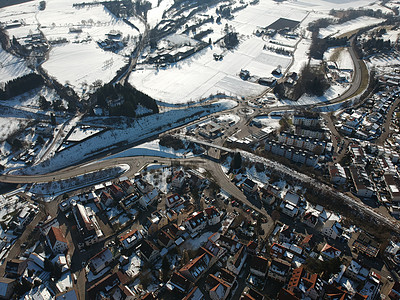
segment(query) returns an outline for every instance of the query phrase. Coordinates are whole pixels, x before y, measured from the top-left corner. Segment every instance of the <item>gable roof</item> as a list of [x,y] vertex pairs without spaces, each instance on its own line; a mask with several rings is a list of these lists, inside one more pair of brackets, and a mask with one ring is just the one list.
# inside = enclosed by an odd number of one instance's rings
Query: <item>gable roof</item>
[[57,227],[51,227],[48,233],[48,237],[50,241],[52,247],[54,247],[55,244],[57,241],[68,244],[66,239],[59,228]]

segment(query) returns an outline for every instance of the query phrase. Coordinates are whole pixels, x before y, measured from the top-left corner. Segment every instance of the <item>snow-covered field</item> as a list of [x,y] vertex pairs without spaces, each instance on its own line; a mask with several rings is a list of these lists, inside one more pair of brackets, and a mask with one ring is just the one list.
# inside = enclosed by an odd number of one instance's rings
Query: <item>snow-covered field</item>
[[89,86],[99,79],[103,83],[107,83],[116,75],[116,71],[120,69],[125,64],[124,60],[118,55],[111,52],[103,51],[94,41],[90,42],[77,44],[71,43],[56,46],[51,50],[49,60],[42,65],[48,72],[52,76],[56,77],[63,84],[67,83],[73,87],[78,94],[83,94]]
[[100,128],[88,127],[77,126],[79,127],[75,127],[70,135],[69,134],[68,141],[80,141],[93,135],[102,131],[104,129]]
[[27,119],[23,119],[7,117],[0,117],[0,142],[5,140],[19,130],[27,125],[29,121]]
[[22,76],[27,74],[32,73],[32,70],[27,67],[27,63],[24,60],[10,54],[4,50],[0,46],[0,84]]
[[366,27],[371,25],[378,24],[384,21],[385,20],[381,19],[370,17],[363,16],[347,22],[341,24],[331,25],[326,28],[324,28],[320,29],[320,38],[324,38],[328,36],[337,37],[341,35],[352,31],[357,29]]

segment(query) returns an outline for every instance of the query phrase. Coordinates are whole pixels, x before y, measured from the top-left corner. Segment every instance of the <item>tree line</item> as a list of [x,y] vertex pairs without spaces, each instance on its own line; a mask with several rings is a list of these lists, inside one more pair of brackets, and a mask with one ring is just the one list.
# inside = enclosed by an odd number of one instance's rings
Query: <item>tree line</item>
[[9,81],[5,83],[3,89],[0,89],[0,100],[7,100],[11,98],[27,92],[44,84],[43,78],[39,75],[35,73],[32,73],[25,75]]
[[[108,110],[110,115],[115,116],[119,116],[136,117],[136,110],[139,104],[155,113],[159,112],[157,104],[155,100],[149,96],[137,90],[129,84],[124,85],[118,84],[114,85],[112,84],[106,84],[98,89],[94,96],[97,98],[97,104],[101,107]],[[108,103],[112,101],[120,99],[122,98],[124,102],[120,105],[114,107]]]

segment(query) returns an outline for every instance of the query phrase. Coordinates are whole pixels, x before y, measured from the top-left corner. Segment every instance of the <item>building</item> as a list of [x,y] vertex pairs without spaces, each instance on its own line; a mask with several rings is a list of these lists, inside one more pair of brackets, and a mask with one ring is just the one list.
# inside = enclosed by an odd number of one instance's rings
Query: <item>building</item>
[[183,222],[183,223],[188,231],[192,233],[201,231],[202,230],[205,228],[208,222],[207,218],[204,213],[204,212],[200,211],[202,212],[196,212],[194,213]]
[[252,180],[247,178],[244,182],[243,181],[242,187],[244,191],[249,193],[253,193],[258,190],[258,185],[253,181]]
[[335,239],[342,234],[343,231],[340,224],[337,221],[333,220],[329,220],[327,221],[326,221],[321,230],[321,233],[329,238]]
[[9,260],[8,260],[6,264],[5,273],[7,276],[8,277],[15,278],[21,276],[24,272],[27,266],[27,260],[13,259]]
[[152,242],[146,239],[144,239],[139,249],[140,252],[142,257],[147,261],[152,261],[158,256],[160,252],[157,246]]
[[193,259],[185,265],[179,270],[179,273],[184,277],[194,283],[197,282],[200,277],[207,271],[210,266],[211,258],[211,256],[205,252],[204,253]]
[[91,271],[95,274],[97,274],[107,266],[113,261],[113,255],[109,248],[105,248],[94,256],[88,261],[88,265]]
[[15,284],[16,286],[16,279],[1,277],[0,278],[0,299],[11,299],[11,296],[13,295]]
[[385,183],[386,185],[390,195],[391,201],[396,202],[400,202],[400,179],[397,177],[391,174],[385,174],[384,177]]
[[[306,272],[303,266],[300,267],[293,270],[293,271],[287,287],[282,295],[285,293],[294,297],[290,299],[312,299],[314,300],[322,298],[324,290],[323,289],[323,281],[319,278],[318,274],[313,274]],[[283,299],[281,296],[279,299]]]
[[185,173],[181,170],[175,172],[173,177],[171,181],[171,187],[174,189],[178,190],[182,188],[185,181]]
[[51,227],[49,231],[47,236],[47,240],[51,248],[54,253],[64,253],[68,250],[68,246],[66,238],[64,236],[61,231],[58,227]]
[[247,252],[245,246],[243,245],[236,253],[234,256],[229,259],[228,260],[227,265],[227,269],[237,275],[239,274],[244,264],[247,257]]
[[364,232],[361,232],[356,240],[354,241],[353,246],[354,249],[368,256],[372,257],[376,257],[379,253],[380,245],[372,236]]
[[220,214],[220,213],[215,206],[210,206],[212,207],[207,207],[204,211],[207,218],[208,225],[211,226],[217,224],[221,221]]
[[340,257],[341,253],[342,252],[338,249],[332,246],[327,243],[326,242],[321,251],[321,255],[325,258],[330,259],[332,259]]
[[85,245],[87,246],[91,245],[100,241],[104,236],[97,222],[96,217],[94,213],[90,207],[86,207],[78,203],[74,203],[72,209],[73,214],[76,222],[78,231],[80,235],[83,239]]
[[261,256],[255,256],[251,258],[250,272],[253,274],[260,277],[265,278],[268,272],[268,267],[269,263],[267,259]]
[[166,197],[166,204],[167,208],[172,208],[177,206],[182,203],[184,202],[178,194],[173,194],[171,195]]
[[145,194],[139,199],[139,203],[145,208],[146,208],[154,203],[157,198],[158,198],[159,194],[157,190],[158,189],[153,188],[151,191]]
[[291,265],[290,263],[282,259],[276,258],[274,258],[271,262],[270,268],[269,268],[267,276],[272,279],[283,283],[286,281],[288,273],[290,269]]
[[319,219],[317,213],[312,211],[309,211],[305,213],[303,217],[303,223],[304,223],[308,226],[312,228],[315,228],[319,221]]
[[344,168],[339,164],[337,163],[332,166],[330,165],[329,167],[330,181],[335,184],[341,185],[345,183],[346,183],[347,178],[346,175]]
[[139,230],[132,230],[127,233],[121,236],[119,240],[124,249],[129,249],[138,244],[143,238],[143,236]]
[[353,183],[356,195],[360,197],[366,197],[368,198],[372,196],[374,191],[370,180],[369,179],[368,175],[365,170],[361,167],[357,167],[351,166],[349,169]]

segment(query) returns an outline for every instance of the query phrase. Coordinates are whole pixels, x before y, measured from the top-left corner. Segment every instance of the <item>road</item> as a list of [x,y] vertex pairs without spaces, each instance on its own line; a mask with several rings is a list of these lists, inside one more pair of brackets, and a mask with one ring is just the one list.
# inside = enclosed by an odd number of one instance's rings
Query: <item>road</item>
[[383,145],[387,139],[389,135],[390,131],[390,126],[392,122],[392,117],[395,110],[398,106],[400,102],[400,98],[397,98],[391,106],[387,114],[386,115],[386,119],[384,124],[383,125],[383,130],[381,135],[377,141],[378,146],[379,145]]

